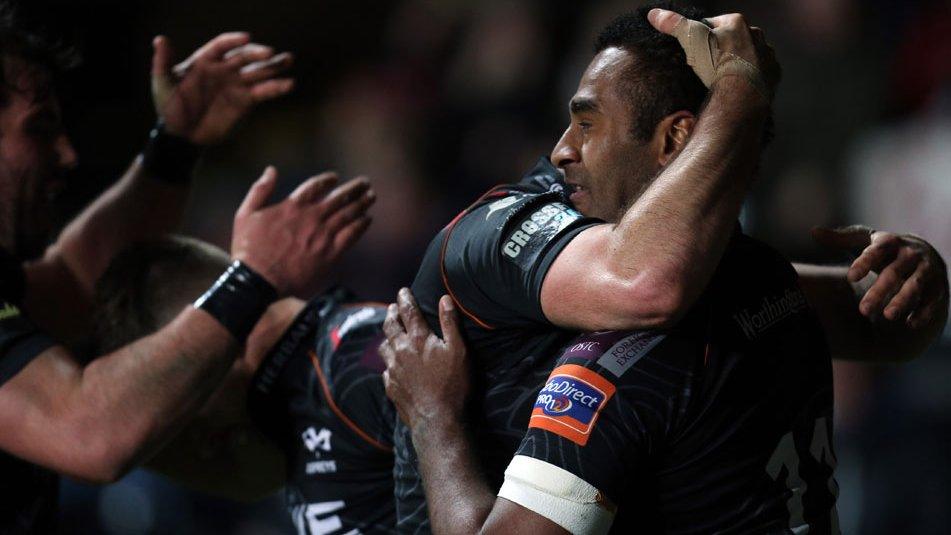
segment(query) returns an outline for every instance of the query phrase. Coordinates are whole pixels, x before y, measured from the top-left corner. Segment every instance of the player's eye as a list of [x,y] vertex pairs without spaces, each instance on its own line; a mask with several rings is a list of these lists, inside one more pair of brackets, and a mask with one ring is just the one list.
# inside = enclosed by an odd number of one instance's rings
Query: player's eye
[[581,121],[577,124],[581,130],[586,133],[592,128],[592,124],[589,122],[585,121]]

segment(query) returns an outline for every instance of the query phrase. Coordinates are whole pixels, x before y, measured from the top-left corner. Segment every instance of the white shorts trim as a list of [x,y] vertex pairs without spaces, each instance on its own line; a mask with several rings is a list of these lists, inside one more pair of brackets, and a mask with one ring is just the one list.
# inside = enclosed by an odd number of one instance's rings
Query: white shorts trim
[[513,458],[505,472],[505,480],[497,495],[518,504],[556,523],[573,534],[598,534],[607,533],[611,526],[614,518],[614,511],[609,509],[597,489],[574,474],[552,464],[527,456],[518,455]]

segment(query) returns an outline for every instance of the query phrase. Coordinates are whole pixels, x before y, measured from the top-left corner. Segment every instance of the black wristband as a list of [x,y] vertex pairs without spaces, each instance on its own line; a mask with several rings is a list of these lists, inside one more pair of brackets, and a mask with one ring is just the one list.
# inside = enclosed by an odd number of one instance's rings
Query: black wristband
[[261,276],[236,259],[214,284],[198,299],[194,302],[193,306],[207,312],[232,333],[240,343],[244,343],[247,337],[268,306],[278,297],[274,287]]
[[187,184],[191,181],[194,169],[203,149],[184,138],[170,134],[165,131],[164,123],[160,120],[150,132],[149,139],[143,152],[142,167],[153,177],[161,181],[172,184],[181,185]]

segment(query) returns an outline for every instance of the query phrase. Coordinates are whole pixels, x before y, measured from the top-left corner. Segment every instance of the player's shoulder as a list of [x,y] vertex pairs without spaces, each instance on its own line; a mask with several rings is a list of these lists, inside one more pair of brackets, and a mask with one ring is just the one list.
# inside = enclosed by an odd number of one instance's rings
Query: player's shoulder
[[799,284],[799,278],[791,263],[776,249],[754,238],[738,233],[730,244],[706,298],[713,327],[719,341],[732,340],[738,345],[770,339],[775,335],[795,333],[800,337],[818,340],[822,338],[819,324]]
[[586,378],[596,374],[613,385],[622,385],[630,383],[644,385],[656,381],[676,388],[691,372],[695,364],[703,360],[704,339],[702,329],[696,327],[692,318],[687,318],[678,325],[666,330],[603,331],[580,334],[562,348],[556,367]]

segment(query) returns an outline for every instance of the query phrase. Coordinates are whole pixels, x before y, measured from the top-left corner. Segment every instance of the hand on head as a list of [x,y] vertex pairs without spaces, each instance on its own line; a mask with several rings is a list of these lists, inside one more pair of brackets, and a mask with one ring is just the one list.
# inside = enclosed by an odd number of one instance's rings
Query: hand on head
[[727,76],[741,76],[749,82],[770,102],[781,77],[781,70],[773,49],[765,40],[763,29],[748,25],[743,16],[739,14],[722,15],[700,21],[690,20],[675,12],[657,8],[648,12],[648,20],[658,31],[676,37],[685,51],[688,63],[707,87],[711,87],[720,79]]
[[294,86],[293,78],[281,77],[293,62],[292,54],[285,52],[276,54],[272,47],[250,42],[250,35],[241,31],[221,34],[207,43],[182,62],[172,67],[172,49],[166,37],[158,36],[153,40],[152,88],[156,112],[164,121],[168,132],[188,139],[198,145],[207,145],[220,141],[255,104],[287,94]]

